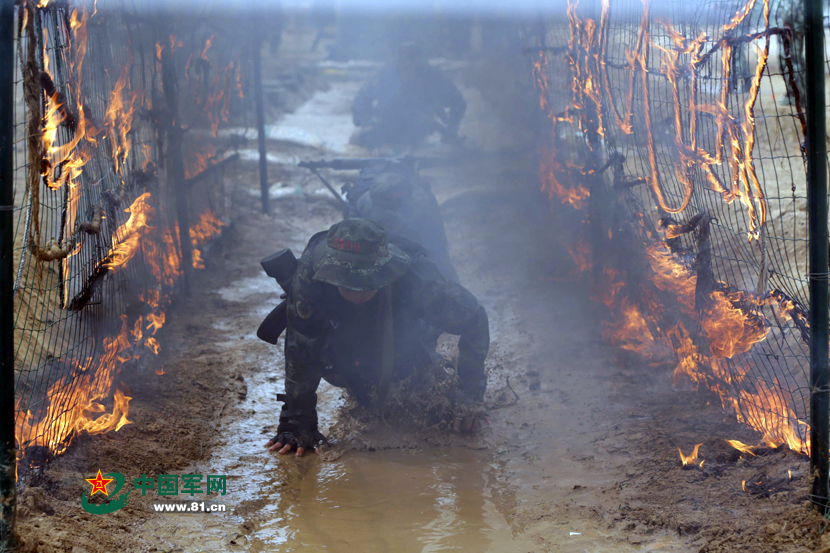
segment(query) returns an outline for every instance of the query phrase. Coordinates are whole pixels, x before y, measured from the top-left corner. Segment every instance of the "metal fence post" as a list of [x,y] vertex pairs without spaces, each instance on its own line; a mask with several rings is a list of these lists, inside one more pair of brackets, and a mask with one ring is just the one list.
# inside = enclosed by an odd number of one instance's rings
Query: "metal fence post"
[[[167,108],[167,116],[169,120],[166,130],[167,144],[167,170],[168,186],[173,187],[176,207],[176,217],[178,224],[179,241],[182,260],[181,267],[183,272],[184,290],[186,295],[190,296],[190,284],[192,280],[192,249],[189,218],[188,193],[185,187],[186,178],[182,146],[184,132],[179,116],[178,80],[175,61],[171,46],[166,46],[161,49],[160,59],[162,76],[162,86]],[[163,33],[166,36],[173,33]]]
[[812,499],[817,508],[823,511],[828,505],[828,456],[830,452],[830,396],[828,392],[830,360],[828,346],[828,215],[825,104],[823,25],[823,9],[822,0],[804,0],[805,21],[807,124],[807,174],[809,217],[809,278],[810,301],[809,321],[811,329],[810,351],[811,377],[811,449]]
[[16,510],[15,481],[16,468],[15,463],[14,353],[13,238],[14,168],[13,152],[14,88],[14,0],[0,0],[0,313],[0,551],[10,550],[15,546],[14,527]]
[[267,154],[265,130],[264,104],[261,74],[261,50],[262,42],[258,36],[253,39],[251,46],[252,51],[254,96],[255,96],[256,117],[258,136],[259,164],[261,195],[262,212],[266,214],[270,213],[270,202],[267,169]]

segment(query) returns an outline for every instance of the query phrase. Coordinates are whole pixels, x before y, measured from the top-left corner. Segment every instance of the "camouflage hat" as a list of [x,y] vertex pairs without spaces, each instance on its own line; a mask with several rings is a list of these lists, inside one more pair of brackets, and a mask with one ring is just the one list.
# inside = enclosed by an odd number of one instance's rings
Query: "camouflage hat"
[[380,224],[371,220],[354,218],[345,220],[334,225],[329,229],[321,257],[314,264],[315,273],[312,279],[359,292],[376,290],[391,283],[406,272],[410,264],[410,258],[400,249],[389,243],[386,232]]

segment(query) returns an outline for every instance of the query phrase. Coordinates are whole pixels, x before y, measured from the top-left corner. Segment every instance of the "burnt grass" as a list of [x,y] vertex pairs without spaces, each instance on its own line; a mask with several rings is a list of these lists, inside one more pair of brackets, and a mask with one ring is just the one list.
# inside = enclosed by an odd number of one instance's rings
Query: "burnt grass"
[[[615,484],[619,505],[616,510],[600,509],[594,513],[609,529],[648,536],[660,531],[675,533],[689,542],[691,550],[704,552],[753,551],[830,551],[830,538],[824,530],[827,523],[809,502],[810,466],[808,457],[783,447],[757,449],[754,455],[737,451],[725,441],[733,438],[754,446],[761,435],[736,422],[734,416],[724,413],[717,396],[701,391],[676,391],[669,386],[671,367],[650,367],[640,356],[621,350],[618,357],[620,368],[609,377],[619,392],[642,401],[624,423],[613,428],[622,443],[608,446],[609,452],[623,446],[632,456],[625,479]],[[696,444],[701,444],[696,465],[682,466],[678,448],[688,455]],[[646,380],[654,393],[645,398],[633,388],[643,389]],[[665,385],[654,387],[655,372]]]

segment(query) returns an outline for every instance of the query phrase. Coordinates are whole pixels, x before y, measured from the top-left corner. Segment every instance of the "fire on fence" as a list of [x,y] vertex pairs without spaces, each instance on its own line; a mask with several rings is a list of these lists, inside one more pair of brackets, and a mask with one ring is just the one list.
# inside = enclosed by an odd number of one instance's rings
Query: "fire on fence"
[[[749,0],[730,17],[716,10],[706,18],[699,34],[686,36],[680,30],[690,15],[673,20],[654,3],[644,2],[639,8],[603,0],[599,5],[568,2],[567,32],[552,26],[536,39],[534,74],[540,107],[549,122],[549,136],[540,148],[540,181],[554,202],[577,210],[567,217],[562,239],[579,273],[592,277],[596,300],[609,307],[602,338],[653,362],[672,365],[675,386],[691,386],[714,393],[724,410],[763,435],[760,443],[769,448],[783,445],[803,454],[810,451],[806,382],[803,377],[809,328],[806,317],[804,265],[791,265],[790,258],[806,254],[782,242],[783,223],[795,216],[761,175],[771,175],[772,124],[755,119],[757,109],[793,115],[795,144],[801,144],[805,126],[798,61],[789,51],[793,29],[778,24],[784,15],[767,1]],[[640,12],[636,42],[623,43],[626,29],[613,14]],[[792,198],[804,195],[804,174],[793,173]],[[565,103],[550,93],[554,88],[571,90],[572,98]],[[778,158],[793,158],[800,168],[802,153],[797,147]],[[779,68],[769,65],[771,46],[779,49]],[[684,466],[696,460],[697,448],[688,456],[680,453]],[[750,454],[753,448],[735,440],[731,445]],[[616,249],[639,254],[628,258],[612,255]],[[639,257],[647,262],[638,268],[629,261]]]
[[[63,452],[76,434],[116,431],[128,423],[130,394],[118,378],[124,366],[161,351],[158,336],[174,291],[186,284],[183,278],[191,269],[204,269],[203,247],[222,231],[225,201],[221,178],[225,160],[211,139],[244,106],[240,40],[231,31],[223,33],[194,20],[185,37],[178,37],[162,24],[134,18],[126,6],[97,6],[93,1],[69,4],[46,1],[21,3],[17,13],[21,55],[16,91],[24,101],[16,108],[17,134],[25,138],[26,156],[19,164],[26,165],[25,232],[17,234],[15,245],[22,253],[15,285],[17,319],[15,364],[18,369],[15,431],[20,468],[26,471]],[[170,166],[184,167],[183,182],[170,181]],[[180,107],[169,105],[169,87],[178,88]],[[100,329],[91,328],[84,319],[95,318]],[[181,186],[189,191],[184,196],[170,193]],[[104,52],[100,44],[120,45]],[[183,257],[182,240],[187,240],[187,257]],[[181,115],[171,122],[169,114],[178,111]],[[156,42],[159,32],[168,38]],[[166,70],[173,78],[161,79]]]

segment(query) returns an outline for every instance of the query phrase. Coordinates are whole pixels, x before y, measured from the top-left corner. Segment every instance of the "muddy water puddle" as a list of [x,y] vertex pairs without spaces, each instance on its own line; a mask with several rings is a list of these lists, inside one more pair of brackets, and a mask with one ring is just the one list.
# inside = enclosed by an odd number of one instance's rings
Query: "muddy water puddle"
[[[226,505],[227,513],[183,514],[167,513],[148,523],[143,533],[158,549],[186,553],[204,551],[264,551],[287,552],[315,550],[377,552],[430,552],[434,551],[519,552],[539,551],[540,546],[521,536],[516,537],[493,497],[499,488],[498,469],[491,452],[448,447],[417,450],[341,451],[335,446],[329,453],[335,460],[312,456],[300,459],[267,452],[261,447],[271,436],[270,427],[278,416],[274,393],[283,386],[265,371],[248,379],[248,396],[242,406],[243,416],[227,428],[227,445],[219,449],[210,463],[194,470],[198,473],[228,475],[228,493],[214,502]],[[587,522],[577,527],[553,527],[548,534],[561,537],[555,551],[635,551],[625,546],[602,549],[608,538]],[[341,400],[339,391],[329,387],[321,391],[321,427],[325,430]]]
[[[496,498],[500,492],[521,495],[523,489],[511,489],[492,450],[475,450],[457,447],[438,447],[413,450],[357,451],[336,446],[323,456],[308,455],[303,459],[267,452],[263,446],[273,435],[280,405],[275,400],[276,392],[284,390],[282,345],[267,348],[250,335],[239,336],[240,322],[231,318],[215,320],[216,346],[233,352],[240,365],[248,367],[243,373],[247,390],[238,407],[238,416],[224,427],[225,444],[217,449],[208,464],[192,467],[193,474],[227,474],[227,495],[215,498],[212,503],[225,505],[226,512],[197,514],[165,513],[147,521],[141,535],[161,551],[187,553],[204,551],[291,552],[295,551],[428,552],[436,551],[517,552],[541,551],[545,548],[521,535],[515,536]],[[614,543],[589,520],[575,522],[543,521],[548,550],[568,552],[591,551],[679,551],[658,541],[638,547]],[[263,316],[273,299],[273,283],[259,277],[242,278],[231,287],[215,291],[224,301],[245,303],[257,317]],[[340,390],[322,383],[318,408],[322,432],[327,432],[344,400]]]
[[[228,422],[223,431],[225,444],[216,449],[210,462],[190,469],[195,474],[227,474],[227,494],[213,499],[213,503],[225,505],[226,512],[197,514],[163,513],[148,521],[141,533],[151,545],[168,552],[231,551],[308,551],[312,550],[386,552],[476,551],[509,552],[539,551],[541,546],[514,534],[494,495],[510,486],[498,477],[500,468],[492,451],[450,447],[440,447],[411,450],[357,451],[336,446],[323,456],[308,455],[302,459],[270,453],[262,446],[273,436],[279,410],[275,395],[284,389],[282,345],[270,347],[239,331],[249,323],[230,318],[214,320],[216,346],[232,353],[242,370],[246,391],[238,406],[238,416]],[[275,301],[274,283],[260,277],[247,277],[215,293],[225,301],[245,304],[255,318],[261,318]],[[579,527],[557,527],[549,532],[563,539],[557,551],[597,551],[608,540],[587,521]],[[342,391],[322,383],[318,407],[321,430],[326,434],[343,402]],[[635,550],[615,547],[606,551]]]
[[[283,388],[282,380],[273,378],[281,359],[274,359],[268,368],[247,378],[248,394],[240,408],[243,416],[229,425],[226,435],[227,444],[216,451],[211,463],[193,469],[204,474],[227,474],[228,494],[214,501],[226,505],[227,513],[185,514],[168,513],[148,523],[144,533],[156,547],[169,551],[293,551],[323,549],[345,551],[534,551],[535,545],[514,537],[505,518],[497,509],[491,495],[497,480],[490,453],[459,448],[434,448],[412,452],[404,450],[374,451],[340,451],[336,446],[326,455],[334,460],[311,455],[301,459],[268,452],[262,446],[270,437],[279,412],[274,394]],[[320,393],[320,426],[325,432],[342,400],[339,390],[324,386]],[[254,353],[250,362],[261,363]]]

